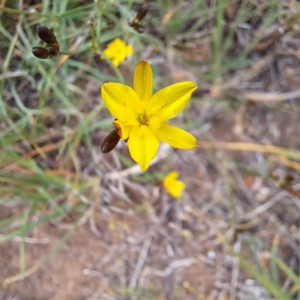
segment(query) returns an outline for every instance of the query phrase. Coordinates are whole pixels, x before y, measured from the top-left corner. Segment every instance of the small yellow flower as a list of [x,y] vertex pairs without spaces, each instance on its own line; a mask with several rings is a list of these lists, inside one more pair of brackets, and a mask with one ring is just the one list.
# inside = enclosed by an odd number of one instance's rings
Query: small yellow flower
[[110,59],[111,59],[113,64],[117,67],[119,66],[119,64],[125,60],[127,56],[133,54],[133,49],[132,45],[126,45],[120,38],[116,38],[115,40],[108,44],[107,48],[105,49],[103,53]]
[[121,128],[118,132],[123,140],[128,140],[128,145],[131,157],[139,164],[141,169],[145,171],[149,166],[150,161],[155,157],[159,147],[159,141],[162,141],[174,147],[182,149],[191,149],[197,147],[197,141],[195,137],[189,133],[172,125],[165,123],[166,121],[175,117],[184,109],[190,98],[192,93],[197,87],[196,83],[189,81],[174,84],[163,89],[152,95],[152,85],[153,79],[151,66],[145,61],[141,61],[135,69],[133,84],[134,88],[128,86],[120,83],[113,83],[111,82],[103,84],[101,91],[103,100],[110,113],[117,119],[113,123],[116,128]]
[[176,180],[179,175],[177,171],[171,171],[167,176],[163,178],[163,184],[168,193],[177,198],[182,196],[182,192],[185,188],[185,184],[181,181],[180,180]]

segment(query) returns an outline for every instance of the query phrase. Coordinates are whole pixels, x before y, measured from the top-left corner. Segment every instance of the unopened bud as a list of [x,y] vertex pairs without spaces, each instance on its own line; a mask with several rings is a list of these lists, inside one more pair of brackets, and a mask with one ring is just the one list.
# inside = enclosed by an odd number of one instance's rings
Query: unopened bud
[[35,47],[33,48],[32,49],[32,54],[36,57],[40,59],[46,59],[50,58],[50,55],[46,48],[40,47]]
[[48,46],[47,49],[49,53],[51,58],[53,58],[59,56],[61,52],[60,53],[60,48],[57,46]]
[[108,153],[115,148],[118,143],[120,139],[120,137],[116,130],[115,129],[108,134],[108,135],[103,141],[100,148],[102,153]]
[[143,26],[143,25],[139,25],[135,27],[135,30],[139,33],[144,33],[146,31],[146,27]]
[[36,30],[39,37],[39,38],[47,44],[54,44],[58,43],[55,35],[51,30],[43,26],[39,25],[37,25]]
[[143,20],[147,14],[148,10],[148,5],[144,4],[146,5],[142,5],[138,11],[137,15],[135,16],[133,20],[129,22],[129,26],[131,26],[135,30],[140,33],[144,33],[146,29],[141,23],[142,19]]
[[138,21],[139,21],[139,22],[143,20],[147,14],[148,10],[148,5],[144,4],[145,5],[142,5],[138,11],[138,12],[135,18],[133,19]]
[[94,28],[95,26],[95,21],[93,17],[90,17],[87,22],[87,26],[90,28]]

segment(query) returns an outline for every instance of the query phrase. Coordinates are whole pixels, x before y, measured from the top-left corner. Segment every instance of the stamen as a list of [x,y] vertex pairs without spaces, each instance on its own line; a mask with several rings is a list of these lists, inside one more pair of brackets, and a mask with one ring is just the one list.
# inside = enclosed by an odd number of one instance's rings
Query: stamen
[[140,124],[143,125],[147,125],[148,119],[144,114],[141,114],[137,119]]

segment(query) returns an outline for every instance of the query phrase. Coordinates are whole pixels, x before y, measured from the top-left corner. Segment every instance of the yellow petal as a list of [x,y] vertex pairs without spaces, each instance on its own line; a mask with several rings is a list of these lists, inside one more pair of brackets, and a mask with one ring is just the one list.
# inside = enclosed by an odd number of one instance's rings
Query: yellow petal
[[175,126],[168,124],[160,124],[162,125],[158,128],[160,129],[153,130],[155,135],[159,140],[168,144],[172,146],[173,147],[183,149],[192,149],[196,147],[197,145],[197,141],[195,137],[186,131],[179,128]]
[[185,186],[185,184],[181,181],[176,179],[178,176],[179,175],[177,171],[171,171],[163,180],[163,184],[167,191],[174,197],[180,197],[182,194],[182,190],[184,190]]
[[115,54],[115,51],[113,49],[107,48],[103,51],[103,54],[105,54],[105,56],[109,58],[113,58]]
[[177,180],[176,181],[172,183],[172,185],[168,190],[169,193],[174,197],[178,198],[182,196],[182,190],[184,190],[185,186],[186,185],[182,182]]
[[[133,53],[133,49],[131,45],[129,45],[127,46],[125,42],[118,38],[115,39],[115,40],[108,44],[107,48],[104,51],[105,56],[111,59],[114,66],[115,65],[116,67],[120,65],[119,64],[125,60],[127,55]],[[102,55],[101,58],[103,59]]]
[[112,59],[112,62],[114,66],[118,67],[121,61],[119,57],[116,57]]
[[129,119],[136,118],[136,113],[135,115],[134,110],[138,105],[139,101],[136,94],[132,88],[123,84],[110,82],[102,85],[101,92],[102,98],[107,108],[114,117],[122,121],[125,121]]
[[126,47],[126,45],[120,38],[116,38],[116,39],[109,43],[106,49],[110,49],[114,51],[115,52],[117,52],[119,48],[120,49],[121,49],[125,47]]
[[154,94],[150,101],[147,112],[148,115],[152,115],[156,118],[161,122],[171,119],[177,116],[185,107],[190,98],[192,93],[197,87],[196,83],[189,81],[185,81],[187,82],[182,82],[174,84],[163,89]]
[[164,177],[163,182],[167,182],[175,180],[178,178],[179,174],[177,171],[171,171],[168,175]]
[[123,46],[124,48],[125,44],[124,41],[119,38],[117,38],[111,43],[115,43],[113,44],[117,47],[122,47]]
[[133,127],[127,124],[129,123],[125,122],[124,122],[120,120],[116,120],[112,123],[115,125],[118,124],[121,129],[120,131],[118,130],[117,129],[118,135],[121,131],[121,138],[124,140],[126,140],[129,136],[132,128]]
[[159,141],[151,130],[148,126],[138,126],[132,128],[128,142],[128,145],[131,157],[138,163],[143,171],[147,170],[149,166],[150,161],[154,158],[158,150],[159,146]]
[[133,54],[133,46],[132,45],[128,45],[126,48],[126,52],[128,56],[129,55]]
[[153,78],[152,71],[150,64],[146,61],[141,61],[137,66],[135,70],[134,77],[134,89],[138,96],[141,101],[143,100],[148,101],[151,99],[152,95]]

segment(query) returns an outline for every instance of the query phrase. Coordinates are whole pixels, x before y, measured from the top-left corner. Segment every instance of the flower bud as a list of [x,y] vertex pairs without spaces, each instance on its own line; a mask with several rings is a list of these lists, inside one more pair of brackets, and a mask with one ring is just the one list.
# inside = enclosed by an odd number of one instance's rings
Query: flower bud
[[129,26],[131,26],[136,31],[139,33],[144,33],[146,29],[142,24],[141,26],[141,22],[147,14],[148,10],[148,5],[144,4],[146,5],[142,5],[138,11],[137,15],[135,17],[132,21],[129,22]]
[[56,37],[53,32],[49,29],[43,26],[39,25],[37,25],[36,30],[39,38],[47,44],[56,44],[58,43]]
[[50,58],[50,55],[46,48],[40,47],[35,47],[33,48],[32,49],[32,54],[36,57],[40,59],[45,59]]
[[138,11],[138,12],[135,18],[133,19],[136,20],[139,22],[142,21],[147,14],[148,10],[148,5],[144,4],[145,5],[142,5]]
[[115,148],[118,143],[120,139],[120,137],[116,130],[115,129],[108,134],[108,135],[103,141],[100,148],[102,153],[108,153]]
[[89,17],[89,18],[87,22],[87,26],[90,28],[94,28],[95,26],[95,21],[93,17]]
[[139,33],[144,33],[146,31],[146,27],[142,25],[137,25],[139,26],[135,26],[134,29]]
[[51,58],[52,58],[56,57],[60,55],[60,48],[57,46],[48,46],[47,49],[49,53]]

